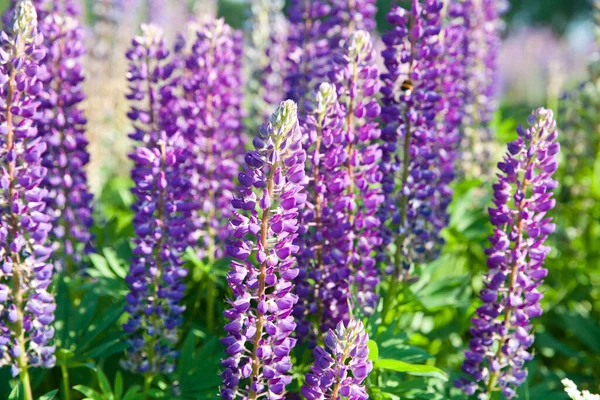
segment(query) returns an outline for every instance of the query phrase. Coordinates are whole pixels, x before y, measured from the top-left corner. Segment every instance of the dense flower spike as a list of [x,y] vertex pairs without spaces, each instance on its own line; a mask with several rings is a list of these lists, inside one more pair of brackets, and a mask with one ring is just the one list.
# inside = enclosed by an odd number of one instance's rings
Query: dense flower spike
[[123,328],[130,336],[128,358],[122,365],[131,371],[151,375],[173,372],[173,362],[177,354],[174,347],[178,339],[177,329],[184,309],[180,302],[184,292],[183,278],[187,275],[187,270],[183,268],[180,256],[188,244],[191,205],[187,200],[190,187],[185,140],[178,130],[172,117],[173,108],[179,100],[175,97],[176,81],[171,77],[175,65],[168,61],[169,54],[164,45],[161,31],[154,26],[142,25],[143,36],[133,38],[132,46],[127,53],[130,64],[128,75],[130,90],[128,97],[132,104],[129,114],[136,131],[129,136],[139,143],[130,156],[134,163],[132,174],[135,186],[132,190],[136,196],[134,224],[136,234],[134,256],[126,281],[129,285],[130,291],[126,298],[129,318]]
[[207,257],[211,260],[222,256],[223,243],[231,232],[226,220],[230,217],[230,203],[233,196],[234,180],[244,153],[244,144],[241,132],[243,115],[241,107],[243,92],[243,84],[241,79],[242,41],[241,33],[233,30],[220,19],[208,18],[201,23],[190,24],[187,38],[181,37],[176,49],[180,60],[183,64],[183,76],[180,82],[184,93],[182,107],[183,121],[178,121],[195,159],[195,165],[192,180],[194,200],[202,202],[193,215],[194,233],[191,239],[194,245],[199,239],[200,257]]
[[39,64],[46,54],[41,46],[43,38],[38,32],[35,8],[29,0],[20,2],[16,9],[13,30],[10,35],[2,32],[0,55],[0,95],[2,99],[0,119],[0,159],[1,167],[0,186],[2,211],[0,215],[0,353],[0,366],[11,365],[13,375],[20,374],[28,398],[32,399],[27,366],[53,367],[55,363],[54,346],[50,344],[54,334],[53,322],[55,307],[54,298],[48,289],[52,279],[53,267],[49,260],[53,249],[46,243],[51,227],[51,218],[46,214],[44,198],[48,192],[40,186],[47,170],[42,166],[42,156],[46,149],[46,143],[39,137],[36,125],[40,116],[38,99],[44,89],[41,77],[47,74],[44,66]]
[[315,361],[309,373],[306,374],[305,384],[302,388],[302,395],[309,400],[320,400],[344,398],[350,400],[365,400],[369,398],[363,382],[373,368],[372,363],[368,359],[369,354],[368,343],[369,339],[360,320],[352,319],[346,324],[340,322],[334,330],[329,330],[325,339],[325,348],[317,347],[314,352]]
[[[345,250],[347,257],[343,263],[353,268],[351,281],[355,286],[359,306],[367,315],[373,312],[378,300],[375,290],[380,279],[374,255],[376,249],[381,245],[380,222],[376,214],[384,201],[381,186],[382,175],[378,167],[381,160],[381,150],[378,142],[381,133],[377,122],[381,109],[375,96],[380,91],[379,70],[375,63],[375,55],[369,32],[358,30],[350,35],[345,46],[345,54],[341,57],[336,57],[336,63],[329,75],[336,86],[344,114],[344,142],[346,154],[345,166],[348,184],[344,194],[339,200],[330,205],[333,213],[346,213],[349,226],[347,234],[349,241],[348,246],[335,247]],[[369,4],[363,4],[362,7],[369,8]]]
[[59,2],[46,2],[38,7],[50,12],[39,25],[45,39],[44,44],[48,52],[43,62],[48,72],[48,76],[44,79],[45,87],[40,108],[42,116],[38,129],[48,147],[43,157],[43,164],[48,170],[43,186],[48,189],[47,204],[54,223],[53,237],[55,250],[61,255],[54,258],[58,267],[72,273],[81,262],[82,254],[92,249],[90,228],[93,222],[91,215],[91,204],[93,197],[89,191],[85,169],[89,161],[88,142],[85,133],[86,118],[83,114],[81,104],[85,97],[82,86],[84,80],[82,58],[84,54],[83,31],[76,19],[75,8],[70,2],[63,4]]
[[461,169],[468,176],[481,177],[492,177],[488,171],[493,171],[492,165],[496,161],[493,156],[494,146],[494,135],[489,126],[493,114],[497,107],[496,98],[499,85],[498,66],[498,58],[501,42],[501,34],[504,29],[504,23],[501,17],[508,8],[508,2],[504,0],[460,0],[451,6],[451,13],[461,14],[466,28],[466,56],[467,86],[469,95],[466,99],[464,108],[466,115],[461,146]]
[[436,191],[441,175],[439,156],[438,127],[436,120],[441,98],[439,92],[440,76],[443,70],[441,59],[442,47],[439,40],[440,26],[440,11],[444,4],[437,0],[427,0],[422,4],[414,0],[410,11],[394,5],[387,17],[393,29],[382,37],[386,47],[382,54],[387,71],[381,75],[383,83],[382,92],[383,98],[382,119],[385,125],[382,131],[382,160],[380,167],[383,174],[383,190],[386,197],[386,204],[380,216],[383,221],[391,221],[390,231],[384,238],[384,246],[394,240],[396,245],[396,253],[393,263],[398,273],[401,268],[408,269],[412,263],[421,262],[435,257],[440,243],[439,230],[432,218],[433,208],[436,201]]
[[[319,336],[319,329],[327,329],[331,321],[325,315],[338,321],[348,316],[348,300],[350,296],[349,279],[352,270],[343,263],[348,259],[347,251],[350,247],[347,233],[349,226],[344,198],[349,184],[349,179],[345,166],[348,158],[343,128],[344,114],[338,99],[335,86],[328,83],[322,83],[317,91],[313,102],[306,102],[308,107],[305,125],[302,129],[303,135],[315,144],[308,151],[307,167],[310,183],[307,189],[311,192],[312,202],[303,210],[302,221],[297,242],[301,250],[298,256],[299,274],[296,281],[296,292],[300,299],[294,310],[294,314],[299,324],[296,334],[298,338],[308,337],[312,340]],[[328,313],[323,307],[330,307]],[[334,204],[339,198],[339,205]]]
[[543,243],[556,227],[545,214],[555,206],[552,192],[559,184],[551,178],[557,167],[556,155],[560,148],[557,139],[556,125],[551,111],[540,107],[528,119],[530,127],[526,129],[521,126],[517,129],[518,139],[508,144],[508,152],[498,167],[501,172],[494,187],[494,207],[489,209],[490,219],[494,227],[494,234],[490,237],[491,247],[487,250],[489,271],[485,280],[485,287],[480,294],[484,304],[477,309],[471,330],[472,337],[462,370],[471,376],[472,381],[462,379],[455,384],[470,395],[477,392],[489,395],[496,390],[501,390],[506,398],[516,397],[515,388],[525,381],[527,374],[524,364],[534,356],[528,351],[534,340],[530,319],[541,315],[540,300],[543,296],[537,289],[547,274],[547,270],[543,266],[545,258],[551,249]]
[[[298,298],[292,292],[294,279],[298,273],[295,256],[299,249],[293,243],[298,227],[298,208],[303,206],[306,196],[302,193],[306,178],[304,173],[306,154],[301,145],[301,136],[297,120],[297,106],[289,100],[282,103],[253,140],[255,150],[247,152],[245,170],[239,174],[240,197],[233,200],[232,205],[236,210],[231,221],[233,232],[226,251],[233,259],[227,279],[234,296],[224,316],[230,321],[225,327],[228,336],[222,340],[229,357],[221,361],[224,367],[222,395],[224,399],[255,399],[262,397],[283,400],[286,386],[292,378],[289,372],[292,367],[289,354],[297,341],[290,337],[296,326],[291,311]],[[258,267],[252,261],[255,257]]]

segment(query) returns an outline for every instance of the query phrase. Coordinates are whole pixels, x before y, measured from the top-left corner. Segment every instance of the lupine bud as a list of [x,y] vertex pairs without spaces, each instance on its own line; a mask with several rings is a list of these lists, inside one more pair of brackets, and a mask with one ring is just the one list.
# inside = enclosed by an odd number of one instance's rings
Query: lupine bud
[[340,322],[334,330],[329,330],[324,340],[325,346],[316,348],[314,352],[315,361],[305,379],[305,383],[302,389],[303,396],[309,400],[320,400],[344,398],[350,400],[365,400],[369,398],[363,382],[373,368],[372,363],[368,359],[369,354],[368,343],[369,339],[360,320],[352,319],[347,323]]
[[223,244],[230,234],[230,229],[226,221],[231,216],[230,203],[233,197],[234,183],[244,151],[243,137],[241,133],[243,114],[241,106],[243,94],[243,84],[241,80],[242,40],[241,33],[233,30],[220,19],[208,18],[200,24],[190,24],[188,38],[180,37],[177,46],[178,62],[182,64],[183,74],[180,81],[184,93],[180,108],[183,118],[177,121],[188,143],[194,162],[193,174],[191,180],[193,186],[192,197],[196,203],[193,218],[194,229],[190,239],[193,246],[199,242],[200,258],[206,257],[213,259],[222,257]]
[[396,245],[396,256],[394,262],[397,272],[401,267],[408,269],[412,263],[426,261],[436,257],[440,243],[439,228],[432,217],[436,204],[437,186],[442,174],[439,150],[437,112],[440,107],[439,83],[443,68],[441,61],[442,47],[439,40],[440,26],[440,12],[444,4],[437,0],[427,0],[422,3],[414,0],[410,11],[394,5],[387,17],[393,28],[381,38],[387,47],[382,53],[387,71],[381,75],[383,86],[381,90],[383,97],[382,119],[385,125],[382,131],[382,160],[380,167],[383,176],[382,187],[387,201],[380,214],[381,221],[388,223],[389,230],[384,236],[384,248],[394,240]]
[[190,228],[189,222],[191,206],[188,201],[190,186],[187,159],[187,145],[170,115],[178,100],[173,94],[176,88],[176,80],[172,78],[173,66],[169,60],[160,29],[151,25],[142,25],[143,35],[134,38],[127,54],[130,64],[127,77],[130,84],[128,98],[131,102],[130,118],[134,124],[134,132],[129,136],[138,142],[130,157],[134,163],[132,174],[135,185],[132,191],[136,197],[134,224],[136,234],[133,260],[126,281],[130,288],[126,308],[129,318],[123,328],[129,335],[129,348],[127,360],[122,363],[124,367],[134,372],[154,375],[173,372],[176,355],[175,346],[178,340],[178,330],[185,307],[180,304],[185,288],[183,279],[187,274],[180,257],[187,247]]
[[524,364],[534,357],[529,350],[534,340],[531,319],[541,314],[540,300],[543,296],[537,289],[547,274],[543,265],[550,248],[543,244],[555,227],[546,213],[554,207],[553,191],[558,183],[551,178],[557,168],[556,154],[559,150],[556,126],[551,110],[540,108],[529,117],[530,128],[519,127],[517,140],[509,144],[509,151],[499,165],[498,183],[494,184],[494,207],[489,209],[490,219],[495,231],[490,238],[491,246],[487,251],[489,271],[484,281],[485,287],[480,294],[484,304],[477,309],[471,330],[472,337],[462,370],[470,376],[469,380],[463,378],[454,383],[469,395],[479,392],[490,395],[490,391],[501,390],[506,398],[516,397],[515,389],[525,381],[527,374]]
[[92,250],[90,229],[93,222],[91,204],[93,197],[89,191],[85,169],[89,161],[85,131],[86,119],[82,111],[81,104],[85,97],[82,86],[84,80],[82,58],[85,52],[83,40],[83,31],[76,19],[75,8],[69,1],[64,5],[52,2],[43,2],[38,7],[50,13],[39,24],[40,30],[44,35],[44,45],[48,51],[43,63],[48,73],[43,77],[45,88],[40,109],[42,114],[38,129],[48,148],[43,158],[43,164],[48,170],[43,186],[48,189],[48,195],[45,200],[50,214],[54,221],[53,239],[56,247],[60,249],[56,258],[56,264],[61,269],[66,268],[68,273],[72,273],[82,260],[81,255]]
[[42,165],[42,156],[47,147],[38,134],[37,125],[40,117],[38,100],[42,90],[41,79],[47,72],[44,65],[38,64],[46,55],[42,47],[43,37],[37,30],[37,18],[35,8],[29,0],[23,0],[17,5],[12,34],[2,34],[0,45],[5,56],[0,62],[0,76],[4,84],[0,86],[0,118],[2,137],[0,187],[3,211],[0,215],[0,324],[0,366],[12,365],[12,374],[16,375],[30,366],[53,367],[55,363],[54,347],[51,343],[54,333],[53,323],[56,305],[53,296],[48,289],[52,281],[53,265],[48,261],[53,251],[46,241],[52,227],[44,199],[48,193],[41,185],[47,171]]
[[[231,307],[224,313],[229,322],[224,328],[229,335],[222,340],[228,357],[221,362],[224,368],[221,394],[224,399],[255,399],[265,396],[270,399],[283,399],[286,385],[293,379],[290,374],[291,364],[289,355],[297,340],[290,337],[296,326],[291,311],[298,298],[292,292],[294,279],[298,273],[295,256],[299,249],[293,244],[298,227],[298,208],[303,206],[306,196],[302,193],[305,182],[304,171],[306,154],[301,145],[301,135],[298,127],[296,103],[288,100],[282,103],[271,117],[268,123],[262,126],[255,142],[255,150],[251,151],[243,172],[239,176],[239,196],[232,201],[235,211],[231,221],[232,234],[226,251],[233,258],[227,279],[234,296],[229,302]],[[258,262],[257,266],[252,262],[253,258]]]

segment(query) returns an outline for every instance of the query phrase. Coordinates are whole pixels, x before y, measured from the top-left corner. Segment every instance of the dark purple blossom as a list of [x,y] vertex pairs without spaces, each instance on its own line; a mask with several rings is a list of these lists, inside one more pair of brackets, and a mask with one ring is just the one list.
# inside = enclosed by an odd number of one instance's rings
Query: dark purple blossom
[[[93,197],[89,191],[85,168],[89,161],[85,131],[86,119],[82,111],[81,103],[85,97],[82,86],[84,78],[82,60],[84,53],[83,30],[77,21],[74,7],[67,4],[63,10],[57,2],[55,9],[51,11],[39,25],[44,36],[47,55],[43,61],[48,73],[44,80],[45,86],[44,96],[41,96],[41,119],[38,125],[39,134],[43,137],[48,147],[43,157],[43,164],[48,170],[43,186],[49,190],[46,199],[48,210],[54,221],[53,239],[55,249],[60,255],[56,259],[57,267],[65,268],[68,273],[74,272],[81,262],[83,254],[92,250],[90,229],[93,222],[91,215],[91,204]],[[48,9],[48,4],[42,4],[38,7]]]
[[488,270],[480,296],[483,303],[477,310],[472,320],[471,339],[462,370],[470,376],[455,383],[469,395],[479,392],[483,396],[490,396],[493,391],[500,390],[506,398],[516,397],[515,389],[524,382],[527,376],[525,363],[534,357],[529,350],[534,340],[531,319],[541,315],[540,299],[544,296],[538,289],[548,271],[542,266],[551,248],[543,245],[549,234],[555,230],[555,226],[546,214],[554,207],[553,191],[559,183],[551,178],[557,168],[557,154],[560,148],[557,138],[556,124],[551,111],[541,108],[532,113],[528,120],[529,126],[528,130],[521,126],[517,129],[518,139],[508,144],[508,152],[499,164],[498,182],[494,186],[494,207],[489,209],[490,220],[495,229],[490,239],[491,247],[486,250]]
[[382,37],[386,47],[382,54],[387,71],[381,75],[383,86],[381,90],[383,97],[382,119],[384,123],[381,136],[383,140],[381,170],[383,174],[383,191],[386,197],[386,204],[380,215],[382,221],[388,221],[389,231],[384,236],[384,246],[395,241],[395,253],[393,264],[397,274],[403,268],[408,269],[411,264],[434,258],[440,243],[439,230],[432,218],[438,183],[442,174],[438,151],[440,146],[438,135],[439,127],[437,122],[442,98],[439,92],[440,79],[443,69],[441,58],[443,49],[439,39],[440,29],[440,12],[444,3],[437,0],[426,0],[421,4],[415,0],[410,11],[394,5],[387,17],[388,21],[394,28]]
[[53,250],[46,242],[52,227],[44,199],[48,193],[41,185],[47,171],[42,165],[42,157],[48,145],[39,137],[37,126],[40,116],[38,100],[45,88],[41,78],[48,73],[40,62],[46,57],[42,46],[43,36],[38,33],[36,12],[32,2],[25,0],[19,3],[15,10],[11,34],[2,33],[0,39],[0,155],[1,172],[0,183],[2,211],[0,215],[0,353],[0,366],[11,365],[13,375],[20,374],[28,398],[32,398],[27,369],[31,366],[50,368],[55,364],[54,347],[51,342],[54,335],[52,324],[56,307],[53,296],[48,289],[53,276],[53,265],[49,261]]
[[360,320],[352,319],[347,323],[340,322],[334,330],[330,329],[326,335],[324,342],[325,346],[316,348],[314,352],[314,364],[306,375],[305,382],[301,392],[307,400],[345,399],[352,400],[367,400],[369,397],[363,382],[373,368],[372,363],[368,359],[369,354],[368,343],[369,339]]
[[176,81],[173,77],[174,65],[169,59],[169,53],[165,48],[161,30],[153,25],[142,25],[143,35],[134,38],[126,56],[130,62],[127,76],[131,92],[126,96],[132,103],[128,115],[134,124],[134,132],[129,136],[138,143],[129,157],[134,161],[132,176],[135,186],[132,190],[137,199],[134,205],[135,216],[133,221],[136,235],[133,252],[134,257],[126,281],[130,288],[126,308],[129,318],[123,328],[129,335],[129,352],[123,366],[131,371],[150,375],[173,372],[176,355],[175,346],[178,339],[178,330],[185,307],[179,303],[184,294],[183,278],[187,275],[187,270],[183,267],[180,255],[187,248],[190,229],[189,222],[192,206],[188,200],[190,187],[185,140],[175,125],[172,113],[179,100],[176,96]]
[[222,257],[223,244],[230,234],[231,230],[227,222],[231,215],[230,203],[233,197],[234,183],[244,152],[244,142],[242,132],[243,112],[241,106],[243,94],[243,84],[241,79],[242,41],[241,32],[232,30],[222,19],[210,18],[199,24],[190,24],[188,38],[180,37],[176,49],[183,71],[180,83],[184,94],[181,109],[182,120],[176,121],[187,141],[194,166],[191,179],[193,200],[198,202],[192,218],[194,226],[190,242],[195,245],[199,242],[199,257],[206,257],[210,260]]
[[235,212],[231,220],[232,234],[226,252],[233,258],[227,279],[234,296],[229,302],[231,307],[224,313],[229,322],[224,326],[228,336],[221,340],[229,357],[223,360],[223,387],[220,392],[224,399],[255,399],[262,397],[273,399],[284,399],[286,385],[292,380],[290,352],[297,340],[290,336],[297,327],[291,314],[298,297],[293,292],[293,281],[298,273],[295,255],[299,249],[293,242],[298,231],[298,210],[307,198],[302,191],[306,180],[304,171],[306,154],[301,145],[301,136],[297,120],[297,106],[289,100],[282,103],[253,140],[255,149],[246,154],[244,172],[239,173],[239,196],[232,201]]

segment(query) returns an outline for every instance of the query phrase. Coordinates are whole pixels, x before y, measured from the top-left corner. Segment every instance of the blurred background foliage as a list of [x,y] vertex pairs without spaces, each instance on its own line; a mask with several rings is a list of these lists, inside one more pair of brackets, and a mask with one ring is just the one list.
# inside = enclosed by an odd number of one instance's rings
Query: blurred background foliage
[[[515,129],[533,107],[548,106],[556,111],[562,144],[556,209],[552,213],[558,228],[549,240],[553,250],[547,261],[549,272],[544,288],[544,315],[535,321],[535,359],[530,365],[530,376],[520,392],[520,399],[566,399],[559,380],[567,376],[585,389],[600,393],[600,66],[594,35],[592,0],[511,0],[501,58],[501,106],[492,126],[501,145],[515,138]],[[132,235],[130,182],[126,160],[128,124],[123,121],[122,98],[124,87],[122,52],[128,41],[109,48],[111,72],[104,75],[91,72],[97,60],[90,56],[88,73],[91,152],[90,180],[97,195],[95,232],[99,252],[91,256],[89,272],[95,283],[66,279],[57,283],[60,304],[68,304],[57,311],[58,367],[50,371],[35,371],[34,381],[54,389],[62,368],[72,369],[71,382],[88,382],[75,389],[92,399],[122,398],[112,394],[122,382],[137,382],[136,377],[116,374],[123,347],[119,325],[123,322],[122,301],[127,290],[123,281],[131,254],[129,239]],[[469,319],[478,304],[476,297],[482,286],[481,276],[486,268],[484,253],[490,231],[487,212],[491,197],[491,183],[473,178],[455,183],[456,196],[451,207],[451,223],[445,233],[447,244],[441,259],[419,270],[420,280],[402,292],[401,317],[377,337],[376,371],[371,378],[372,398],[439,399],[463,399],[450,383],[457,376],[468,339]],[[222,350],[216,339],[221,335],[223,301],[227,292],[224,277],[227,261],[210,266],[190,254],[187,261],[190,271],[187,315],[177,382],[160,381],[157,385],[166,391],[153,393],[156,398],[213,398],[220,382],[216,373]],[[217,11],[232,25],[242,29],[249,14],[247,1],[220,0]],[[380,0],[380,28],[385,30],[385,13],[392,0]],[[0,395],[8,392],[8,371],[0,370]],[[409,369],[385,360],[400,360],[424,365],[422,369]],[[204,11],[208,0],[190,1],[183,5]],[[112,97],[107,106],[110,112],[99,105],[109,92]],[[133,33],[138,21],[134,16],[125,37]],[[185,1],[167,0],[169,8]],[[169,23],[167,30],[179,29],[178,23]],[[89,26],[93,24],[93,13],[87,12]],[[8,0],[0,0],[0,7],[5,8]],[[398,327],[402,335],[390,334]],[[374,385],[375,380],[383,382],[381,388]],[[88,0],[88,11],[96,0]],[[135,399],[137,387],[128,398]],[[110,85],[104,80],[114,78]]]

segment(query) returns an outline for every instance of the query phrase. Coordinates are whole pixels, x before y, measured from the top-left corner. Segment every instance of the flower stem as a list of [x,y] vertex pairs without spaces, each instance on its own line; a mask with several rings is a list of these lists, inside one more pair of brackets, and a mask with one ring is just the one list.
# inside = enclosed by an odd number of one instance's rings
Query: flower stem
[[62,399],[65,400],[71,400],[70,388],[69,375],[67,366],[65,364],[61,364],[62,382]]

